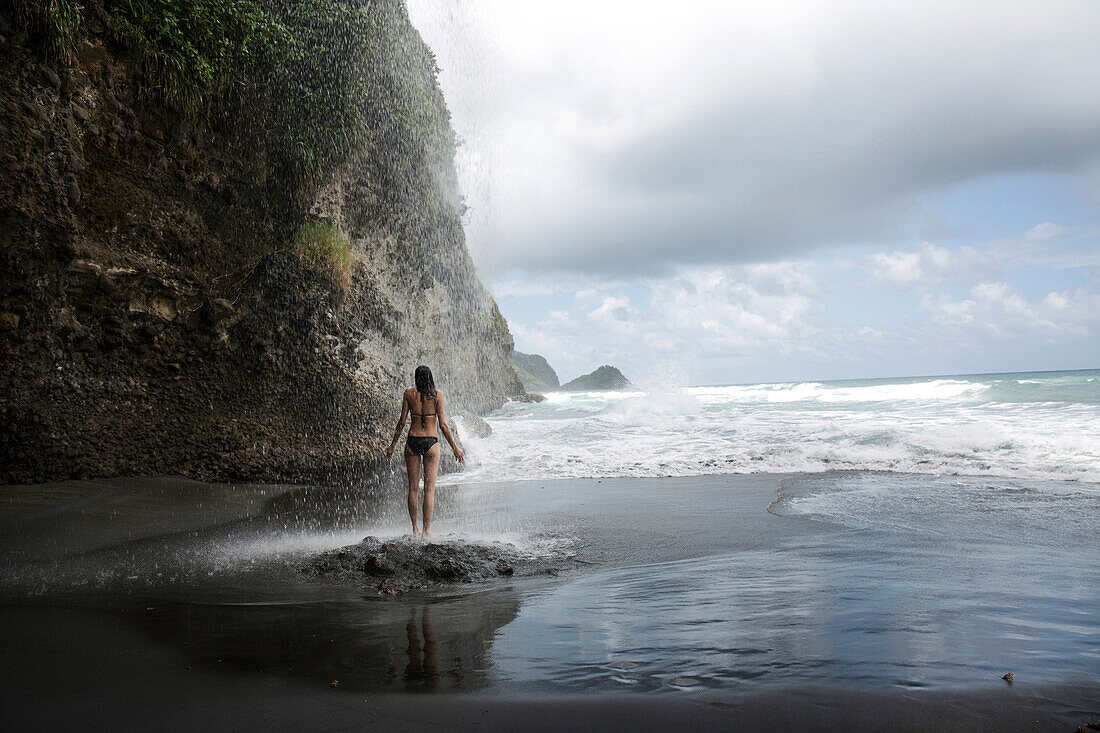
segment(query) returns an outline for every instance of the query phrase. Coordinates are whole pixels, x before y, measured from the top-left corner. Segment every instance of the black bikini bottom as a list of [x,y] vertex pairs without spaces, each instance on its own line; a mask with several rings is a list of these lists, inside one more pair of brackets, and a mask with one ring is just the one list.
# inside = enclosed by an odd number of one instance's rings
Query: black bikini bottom
[[438,438],[429,436],[408,436],[406,445],[412,451],[418,455],[423,456],[438,442]]

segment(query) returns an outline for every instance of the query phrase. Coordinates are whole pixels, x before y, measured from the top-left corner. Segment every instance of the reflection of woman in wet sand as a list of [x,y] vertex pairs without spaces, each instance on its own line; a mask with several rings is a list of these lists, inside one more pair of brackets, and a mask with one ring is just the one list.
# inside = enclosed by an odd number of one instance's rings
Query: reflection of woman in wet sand
[[[444,416],[444,397],[435,388],[433,376],[429,367],[422,365],[416,368],[414,376],[415,388],[406,389],[403,396],[401,415],[392,441],[385,451],[387,458],[391,459],[404,427],[407,416],[411,413],[413,417],[404,451],[409,483],[408,505],[413,535],[431,538],[430,527],[434,503],[434,491],[440,456],[437,427],[442,431],[458,461],[464,461],[464,454],[455,441]],[[419,532],[417,526],[417,495],[422,465],[424,476],[423,533]]]
[[423,636],[423,647],[419,637],[416,619],[416,608],[412,609],[410,618],[406,625],[408,644],[407,654],[409,659],[405,672],[405,680],[408,687],[414,689],[423,684],[424,689],[433,690],[438,688],[440,679],[436,634],[432,625],[430,607],[424,606],[421,612],[421,625]]

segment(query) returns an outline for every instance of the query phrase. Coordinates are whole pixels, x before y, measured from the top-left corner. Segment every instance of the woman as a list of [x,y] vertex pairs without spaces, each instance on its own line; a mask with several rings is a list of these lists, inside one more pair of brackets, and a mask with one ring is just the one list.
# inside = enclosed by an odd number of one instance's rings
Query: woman
[[[455,442],[444,415],[444,397],[435,388],[433,376],[429,367],[422,365],[416,368],[414,378],[416,387],[404,391],[401,415],[392,441],[385,451],[387,458],[392,459],[396,445],[402,433],[407,416],[411,413],[413,417],[404,451],[409,483],[408,506],[414,536],[431,538],[430,527],[434,503],[434,490],[440,458],[437,425],[441,429],[458,461],[464,462],[464,453]],[[422,463],[424,477],[423,532],[417,532],[417,495]]]

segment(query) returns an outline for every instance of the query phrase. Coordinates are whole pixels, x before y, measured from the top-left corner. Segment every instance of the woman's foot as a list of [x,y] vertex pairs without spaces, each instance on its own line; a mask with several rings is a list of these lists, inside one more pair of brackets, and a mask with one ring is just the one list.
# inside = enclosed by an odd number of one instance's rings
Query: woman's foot
[[421,532],[419,530],[416,526],[413,526],[412,531],[411,533],[414,538],[418,538],[421,536]]
[[426,539],[434,539],[435,535],[426,530],[421,533],[421,538]]

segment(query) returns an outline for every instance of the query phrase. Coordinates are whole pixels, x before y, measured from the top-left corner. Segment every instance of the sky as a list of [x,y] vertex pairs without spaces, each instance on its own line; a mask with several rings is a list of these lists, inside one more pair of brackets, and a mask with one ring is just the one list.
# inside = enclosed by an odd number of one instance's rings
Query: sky
[[456,165],[467,203],[466,240],[479,271],[508,321],[518,350],[543,354],[564,381],[607,363],[639,383],[718,384],[1100,367],[1100,4],[1090,1],[767,2],[559,0],[408,0],[411,18],[437,56],[441,83],[461,144]]

